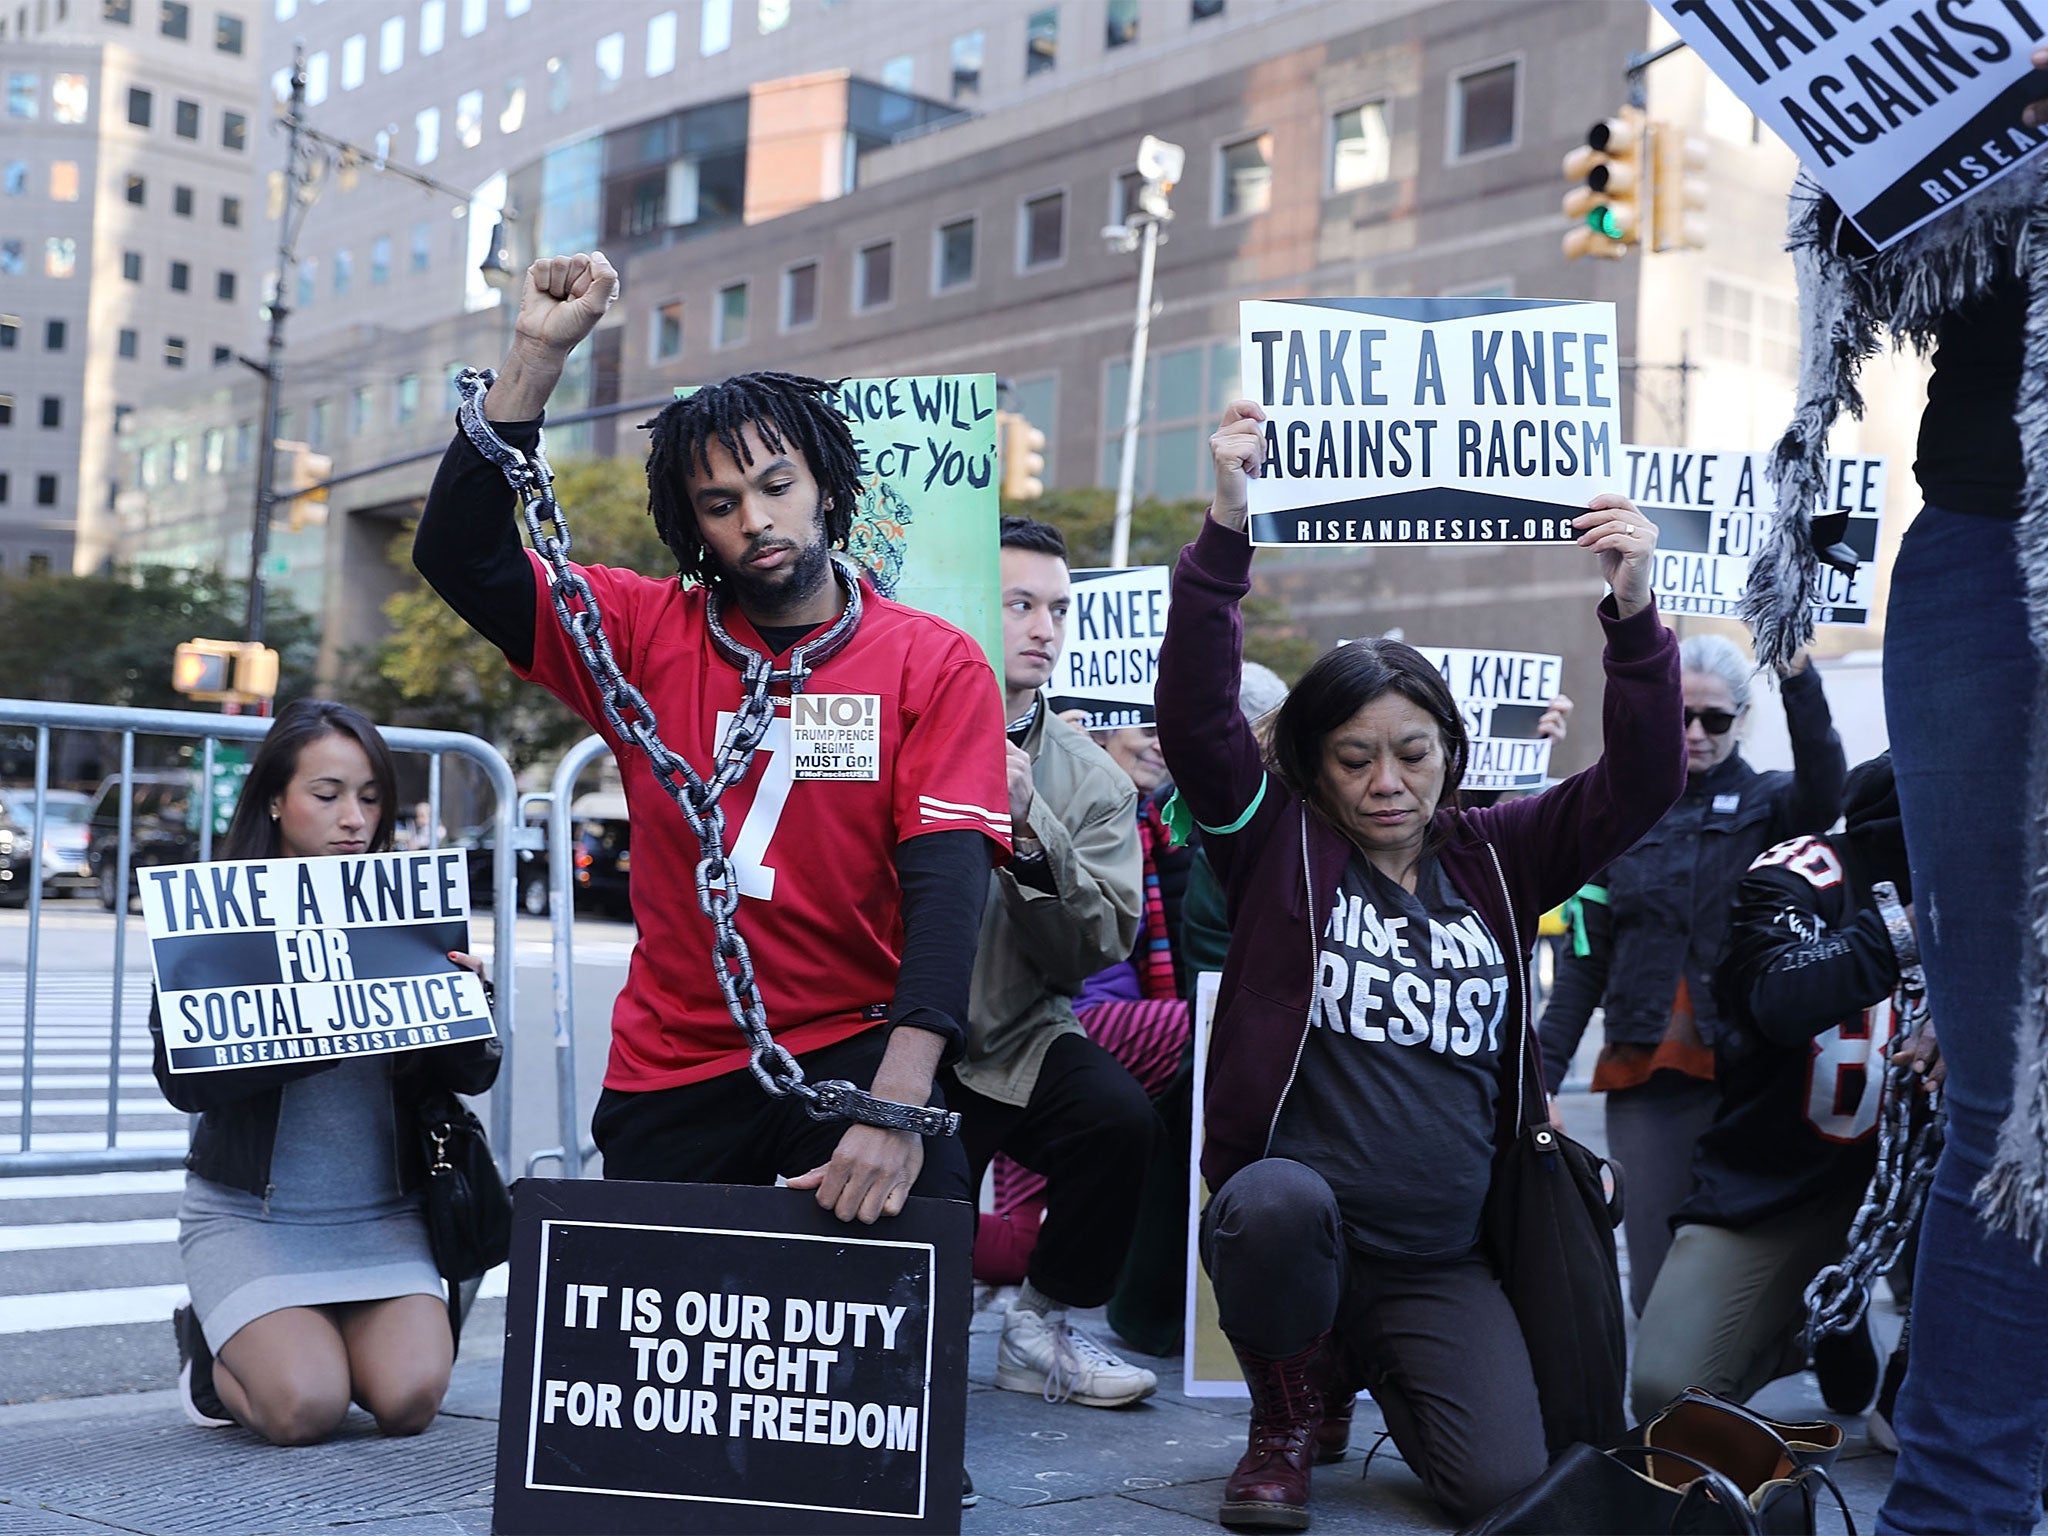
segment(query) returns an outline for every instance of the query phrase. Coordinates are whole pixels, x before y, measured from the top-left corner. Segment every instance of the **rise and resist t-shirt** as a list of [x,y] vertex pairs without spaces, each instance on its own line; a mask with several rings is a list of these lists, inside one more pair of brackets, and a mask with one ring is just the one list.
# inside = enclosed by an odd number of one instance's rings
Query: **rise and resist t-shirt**
[[1346,869],[1322,935],[1307,1038],[1279,1116],[1269,1153],[1304,1163],[1323,1175],[1335,1193],[1349,1244],[1368,1252],[1409,1259],[1439,1259],[1467,1254],[1475,1245],[1491,1169],[1502,1030],[1509,991],[1505,954],[1479,917],[1454,893],[1435,858],[1424,860],[1412,894],[1356,856]]
[[[722,796],[727,854],[740,873],[739,931],[748,944],[771,1031],[795,1055],[832,1045],[884,1020],[895,989],[903,941],[896,845],[924,833],[965,829],[985,834],[997,859],[1011,846],[1001,693],[982,651],[964,632],[934,616],[888,601],[867,587],[861,624],[844,648],[811,673],[805,697],[828,700],[838,755],[797,764],[790,699],[777,697],[775,719],[748,772]],[[537,609],[533,666],[519,674],[545,687],[606,738],[618,759],[633,832],[632,901],[640,932],[615,1009],[606,1086],[623,1091],[658,1091],[744,1068],[749,1055],[715,978],[712,929],[694,890],[700,844],[637,748],[608,729],[595,685],[555,616],[545,568],[535,563]],[[592,588],[620,669],[653,706],[663,743],[708,777],[717,744],[742,701],[742,676],[710,641],[704,591],[618,569],[579,567]],[[730,605],[724,617],[734,639],[759,649],[759,636]]]

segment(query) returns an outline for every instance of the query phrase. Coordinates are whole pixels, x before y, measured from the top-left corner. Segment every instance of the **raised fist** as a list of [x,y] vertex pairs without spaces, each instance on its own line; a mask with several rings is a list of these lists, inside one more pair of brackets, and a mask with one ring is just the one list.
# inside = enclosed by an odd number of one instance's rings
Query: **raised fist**
[[565,355],[593,331],[618,294],[619,276],[602,252],[539,258],[526,273],[514,332],[520,342]]

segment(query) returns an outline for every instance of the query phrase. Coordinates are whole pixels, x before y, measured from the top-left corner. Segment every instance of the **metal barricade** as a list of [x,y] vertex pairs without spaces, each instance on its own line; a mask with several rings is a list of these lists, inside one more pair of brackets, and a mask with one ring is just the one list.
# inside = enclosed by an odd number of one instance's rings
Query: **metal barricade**
[[[0,1153],[0,1177],[170,1169],[183,1165],[183,1148],[121,1147],[119,1127],[123,1000],[129,920],[128,901],[116,895],[105,1145],[100,1148],[32,1150],[36,1059],[36,991],[40,953],[42,894],[41,868],[52,729],[120,733],[119,806],[114,891],[127,892],[130,876],[136,736],[196,739],[202,744],[196,804],[201,859],[211,858],[216,744],[260,741],[272,724],[267,718],[0,699],[0,725],[34,729],[36,750],[32,847],[18,1146]],[[469,734],[404,727],[380,727],[393,751],[428,755],[430,835],[439,843],[443,757],[454,753],[477,764],[495,792],[493,973],[504,1061],[490,1103],[492,1140],[499,1165],[510,1176],[515,982],[516,836],[520,799],[510,766],[490,744]]]

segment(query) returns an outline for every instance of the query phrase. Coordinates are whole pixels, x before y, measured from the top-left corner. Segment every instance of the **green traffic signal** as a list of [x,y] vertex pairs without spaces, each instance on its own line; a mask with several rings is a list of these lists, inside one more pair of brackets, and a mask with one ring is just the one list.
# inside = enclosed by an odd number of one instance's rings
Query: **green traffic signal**
[[1586,224],[1595,232],[1607,238],[1618,240],[1622,237],[1621,225],[1612,208],[1601,204],[1590,210],[1585,217]]

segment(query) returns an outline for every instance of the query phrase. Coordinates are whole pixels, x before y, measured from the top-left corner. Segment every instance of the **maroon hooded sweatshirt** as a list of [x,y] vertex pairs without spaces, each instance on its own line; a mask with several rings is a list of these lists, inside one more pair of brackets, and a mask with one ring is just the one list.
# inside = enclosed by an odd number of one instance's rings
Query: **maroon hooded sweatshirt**
[[[1226,893],[1232,938],[1221,982],[1208,1059],[1202,1172],[1212,1191],[1267,1150],[1306,1038],[1318,952],[1318,916],[1328,911],[1354,844],[1270,773],[1237,703],[1243,653],[1239,603],[1250,590],[1251,547],[1247,536],[1207,519],[1177,564],[1155,691],[1158,734],[1174,783],[1204,834],[1204,846]],[[1605,632],[1604,755],[1594,766],[1537,796],[1482,809],[1436,812],[1437,855],[1449,882],[1511,956],[1507,1016],[1517,1027],[1513,1046],[1503,1049],[1496,1146],[1505,1147],[1543,1087],[1532,1041],[1527,966],[1540,914],[1557,906],[1656,825],[1685,790],[1686,768],[1678,644],[1652,605],[1624,620],[1610,595],[1597,610]]]

